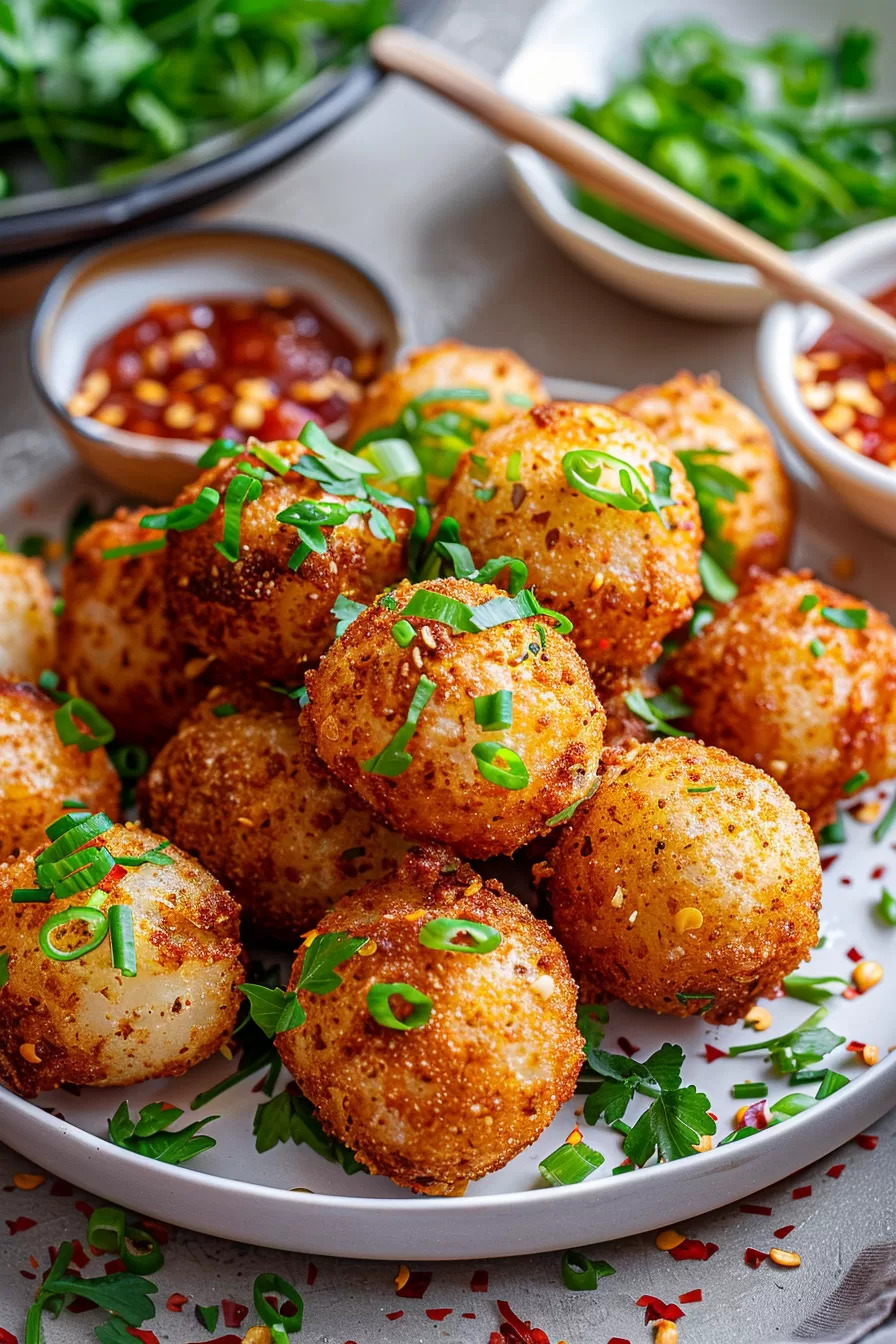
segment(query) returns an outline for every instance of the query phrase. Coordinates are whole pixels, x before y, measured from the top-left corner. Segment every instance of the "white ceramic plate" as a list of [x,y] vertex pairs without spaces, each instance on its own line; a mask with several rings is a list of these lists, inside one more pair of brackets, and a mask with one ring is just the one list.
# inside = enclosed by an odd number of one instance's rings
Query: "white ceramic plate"
[[[617,1177],[609,1174],[622,1160],[620,1136],[603,1126],[584,1128],[587,1141],[605,1154],[607,1162],[587,1183],[564,1189],[545,1188],[537,1164],[572,1130],[582,1098],[570,1102],[539,1141],[504,1169],[472,1185],[461,1199],[409,1197],[384,1178],[346,1174],[305,1147],[282,1146],[262,1156],[255,1153],[250,1124],[259,1096],[246,1081],[189,1118],[215,1112],[222,1117],[210,1127],[218,1145],[185,1168],[170,1167],[129,1153],[104,1141],[107,1119],[126,1097],[133,1112],[153,1100],[166,1100],[187,1109],[192,1098],[234,1069],[220,1055],[178,1080],[154,1082],[130,1089],[47,1093],[32,1104],[0,1089],[0,1137],[37,1164],[112,1201],[195,1230],[275,1248],[383,1259],[459,1259],[541,1252],[618,1237],[673,1223],[742,1198],[803,1167],[868,1127],[896,1102],[896,1055],[885,1055],[896,1035],[896,931],[881,924],[875,914],[885,867],[896,886],[895,829],[883,844],[873,844],[870,828],[847,817],[848,842],[826,873],[822,919],[826,942],[812,957],[811,973],[850,976],[852,946],[884,963],[885,979],[872,991],[856,1000],[831,999],[827,1025],[848,1039],[876,1043],[885,1058],[869,1070],[841,1047],[824,1061],[853,1079],[848,1087],[815,1108],[762,1134],[690,1159]],[[704,1049],[760,1040],[742,1026],[714,1028],[699,1020],[664,1019],[613,1003],[605,1045],[615,1051],[621,1036],[638,1046],[641,1060],[666,1040],[680,1043],[686,1052],[684,1079],[707,1093],[719,1118],[719,1136],[728,1132],[739,1103],[730,1097],[731,1084],[749,1078],[769,1081],[771,1100],[792,1089],[772,1076],[761,1055],[707,1062]],[[825,571],[833,554],[860,547],[874,581],[857,585],[873,602],[896,607],[892,560],[892,548],[859,532],[848,520],[827,518],[818,502],[805,501],[810,522],[802,530],[798,558]],[[771,1004],[774,1036],[804,1020],[814,1009],[802,1002],[782,998]],[[614,394],[609,388],[551,379],[553,394],[600,400]],[[58,516],[0,519],[12,540],[20,531],[58,530]],[[526,870],[508,865],[503,879],[525,895]],[[69,500],[90,491],[89,477],[82,476],[65,490]],[[889,797],[891,788],[868,793]],[[58,500],[60,490],[42,491]]]
[[[574,96],[594,101],[607,98],[618,77],[631,74],[638,65],[637,46],[641,37],[653,28],[699,18],[712,22],[727,35],[750,43],[775,31],[805,31],[827,40],[847,21],[843,0],[757,0],[736,6],[731,0],[667,0],[549,0],[534,18],[517,53],[501,79],[503,90],[537,112],[563,114]],[[763,286],[754,270],[742,265],[669,253],[635,242],[576,209],[568,198],[568,182],[560,171],[528,147],[515,146],[506,151],[512,180],[525,208],[548,235],[589,272],[654,308],[715,320],[746,321],[756,319],[775,295]],[[896,59],[896,9],[890,0],[851,0],[848,10],[849,24],[880,32],[881,107],[887,102],[886,75]],[[824,255],[826,245],[801,254],[812,259]]]

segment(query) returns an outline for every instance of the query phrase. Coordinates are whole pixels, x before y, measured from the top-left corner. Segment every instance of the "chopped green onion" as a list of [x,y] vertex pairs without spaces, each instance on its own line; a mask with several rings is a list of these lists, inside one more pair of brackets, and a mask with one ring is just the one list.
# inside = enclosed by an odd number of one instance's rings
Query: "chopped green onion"
[[436,684],[424,675],[421,675],[410,704],[405,722],[396,732],[387,746],[374,756],[363,762],[361,768],[368,773],[393,777],[401,775],[410,766],[413,757],[404,750],[413,736],[420,714],[428,703],[436,688]]
[[825,1072],[816,1096],[817,1100],[825,1099],[849,1084],[849,1079],[838,1072],[828,1069]]
[[[74,745],[82,752],[92,751],[111,741],[115,733],[114,727],[89,701],[73,696],[57,708],[54,717],[57,734],[63,745]],[[75,715],[86,727],[87,731],[79,727],[75,721]]]
[[887,888],[883,888],[880,899],[876,907],[877,913],[884,922],[891,927],[896,927],[896,898],[889,892]]
[[809,644],[809,650],[813,657],[817,658],[823,656],[826,652],[826,647],[819,639],[815,638]]
[[456,633],[471,633],[476,632],[471,620],[472,608],[467,604],[445,595],[421,588],[415,591],[403,610],[404,616],[413,616],[447,625]]
[[115,856],[115,863],[127,868],[137,868],[148,864],[155,866],[171,866],[174,862],[174,858],[161,852],[169,847],[171,841],[163,840],[155,847],[137,856]]
[[821,846],[840,844],[845,843],[847,837],[843,817],[839,813],[834,822],[821,828],[818,839]]
[[141,746],[134,744],[118,744],[108,750],[109,758],[121,779],[125,781],[133,781],[141,778],[148,768],[150,763],[149,753]]
[[340,593],[337,597],[331,610],[331,614],[336,618],[337,622],[335,633],[335,637],[341,637],[357,617],[367,610],[366,605],[353,600]]
[[230,702],[222,702],[214,706],[211,711],[213,716],[217,718],[224,718],[233,716],[239,713],[236,707]]
[[856,630],[866,630],[868,619],[868,612],[866,608],[843,608],[826,606],[821,608],[821,616],[829,622],[843,629]]
[[717,1146],[720,1147],[757,1134],[759,1131],[756,1127],[750,1126],[744,1126],[742,1129],[733,1131],[720,1140]]
[[197,468],[201,470],[217,466],[222,459],[241,456],[246,450],[245,446],[223,438],[214,441],[207,447],[196,463]]
[[816,977],[797,974],[784,976],[782,984],[786,994],[791,997],[815,1004],[821,1004],[834,995],[837,991],[825,988],[829,983],[846,987],[849,983],[841,977],[833,975],[825,975]]
[[88,841],[93,840],[113,827],[113,823],[106,814],[99,812],[82,818],[71,814],[59,818],[46,828],[46,834],[53,843],[45,850],[38,854],[35,861],[37,866],[51,865],[57,860],[72,853]]
[[[89,815],[85,804],[79,800],[75,799],[63,799],[61,804],[63,808],[75,808],[84,810],[85,815]],[[49,828],[46,833],[49,835]]]
[[896,792],[895,792],[883,817],[872,832],[873,840],[879,844],[886,837],[896,820]]
[[722,603],[727,603],[737,596],[738,590],[737,586],[729,577],[718,563],[706,550],[702,550],[698,562],[698,572],[705,591],[715,601]]
[[740,1099],[749,1099],[754,1098],[758,1099],[767,1098],[768,1094],[768,1084],[760,1082],[745,1082],[733,1085],[731,1090],[733,1098]]
[[[567,483],[573,489],[596,502],[626,511],[655,512],[665,527],[660,509],[673,506],[675,502],[668,493],[671,476],[671,470],[663,464],[656,462],[650,463],[655,489],[649,487],[637,468],[621,459],[596,449],[580,449],[565,453],[561,463]],[[602,490],[598,485],[604,465],[617,472],[621,491]]]
[[448,387],[431,389],[415,398],[411,404],[415,407],[423,406],[428,404],[454,400],[474,401],[484,403],[490,401],[490,393],[486,388],[478,386],[468,387]]
[[576,1144],[565,1143],[539,1163],[539,1170],[544,1179],[551,1185],[556,1187],[577,1184],[585,1180],[604,1163],[604,1156],[582,1141]]
[[474,697],[474,722],[485,731],[501,731],[511,727],[513,716],[513,690],[502,690],[492,693]]
[[791,1093],[770,1105],[769,1110],[772,1115],[789,1118],[797,1115],[817,1104],[817,1099],[803,1093]]
[[399,646],[403,648],[408,647],[415,637],[415,629],[407,620],[401,619],[392,626],[391,631],[392,637]]
[[502,744],[494,742],[479,742],[470,749],[476,760],[480,775],[489,782],[505,789],[516,791],[526,788],[531,781],[526,766],[517,753]]
[[517,450],[509,455],[506,468],[506,480],[511,483],[519,482],[521,478],[521,451]]
[[[423,925],[419,931],[418,940],[420,945],[434,950],[456,952],[467,954],[485,954],[493,951],[502,943],[502,935],[498,930],[485,924],[461,919],[436,918]],[[466,936],[473,941],[458,943],[454,941],[460,935]]]
[[269,447],[260,443],[254,443],[249,447],[253,455],[274,473],[281,476],[285,475],[290,469],[289,461]]
[[[375,983],[369,988],[367,996],[367,1006],[374,1019],[381,1025],[394,1030],[407,1030],[420,1028],[426,1025],[430,1018],[433,1006],[431,999],[421,991],[403,981],[396,983]],[[390,1006],[390,999],[394,996],[399,997],[406,1003],[412,1006],[412,1012],[403,1020],[398,1019]]]
[[715,993],[695,993],[677,992],[676,997],[679,1002],[685,1005],[691,1002],[701,1002],[706,1005],[700,1010],[701,1015],[706,1013],[713,1006],[715,999]]
[[39,883],[51,885],[57,899],[68,898],[94,887],[105,878],[116,864],[106,847],[94,847],[64,856],[51,863],[36,864],[36,872]]
[[863,788],[869,781],[870,777],[867,770],[861,769],[843,784],[842,791],[845,796],[851,796]]
[[531,408],[534,404],[532,399],[524,394],[512,392],[508,392],[504,394],[504,399],[507,404],[527,409]]
[[798,610],[802,613],[807,613],[819,605],[820,599],[815,594],[807,594],[801,599]]
[[654,696],[649,699],[638,689],[625,693],[624,700],[629,710],[648,724],[652,731],[668,737],[693,737],[693,733],[676,728],[669,720],[690,714],[690,707],[685,705],[677,688],[672,688],[663,697]]
[[[39,946],[46,956],[53,960],[67,962],[76,960],[99,947],[105,939],[108,931],[108,923],[106,915],[96,908],[87,905],[83,906],[72,906],[56,912],[45,921],[38,933]],[[82,921],[95,929],[89,940],[72,950],[64,951],[57,948],[52,941],[50,936],[56,929],[77,921]]]
[[821,1083],[830,1071],[825,1068],[817,1068],[805,1067],[794,1072],[790,1075],[789,1082],[791,1086],[796,1086],[800,1084]]
[[709,785],[705,786],[690,786],[686,789],[689,794],[702,794],[712,792],[716,790],[717,785]]
[[[255,1279],[253,1287],[253,1302],[257,1313],[265,1325],[271,1330],[272,1344],[282,1344],[282,1335],[301,1332],[304,1306],[302,1298],[296,1289],[277,1273],[263,1273]],[[286,1299],[296,1309],[293,1315],[288,1316],[271,1306],[268,1300],[270,1296]]]
[[218,505],[220,498],[219,491],[207,486],[202,488],[194,501],[171,509],[161,514],[144,516],[140,521],[140,528],[182,531],[192,530],[207,521]]
[[244,505],[255,501],[260,497],[263,488],[261,481],[251,476],[237,475],[228,484],[224,505],[223,536],[221,542],[214,542],[214,547],[227,561],[234,563],[239,559],[240,549],[241,517]]
[[50,888],[17,888],[12,891],[11,899],[12,903],[45,903],[51,901],[54,891]]
[[111,946],[111,955],[112,965],[126,977],[132,977],[136,975],[137,968],[136,951],[132,908],[128,905],[116,904],[109,907],[107,914]]
[[592,798],[596,792],[600,784],[600,776],[594,784],[587,794],[575,802],[569,805],[558,813],[548,819],[545,823],[545,827],[553,827],[569,819],[581,805]]
[[497,492],[497,486],[490,486],[488,487],[476,487],[473,491],[474,497],[480,502],[487,503],[491,501]]
[[107,561],[153,553],[164,550],[166,546],[166,540],[162,538],[157,540],[149,540],[145,542],[104,549],[101,553],[101,559]]
[[593,1261],[581,1252],[576,1250],[567,1250],[561,1259],[561,1276],[566,1287],[574,1291],[589,1291],[595,1289],[600,1278],[613,1274],[617,1271],[605,1261]]
[[213,1333],[217,1325],[219,1313],[219,1309],[218,1305],[203,1306],[197,1304],[195,1310],[197,1317],[208,1332]]
[[242,462],[236,466],[236,474],[249,477],[261,482],[273,479],[271,473],[265,470],[263,467],[248,463]]
[[5,952],[0,955],[0,989],[5,988],[9,981],[9,953]]

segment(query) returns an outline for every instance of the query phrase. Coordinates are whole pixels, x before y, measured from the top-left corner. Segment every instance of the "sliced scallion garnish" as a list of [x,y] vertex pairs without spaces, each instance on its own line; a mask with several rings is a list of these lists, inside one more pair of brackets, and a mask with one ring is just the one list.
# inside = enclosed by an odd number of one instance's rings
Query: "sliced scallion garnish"
[[184,531],[192,530],[207,521],[218,505],[220,500],[219,491],[206,485],[200,491],[194,501],[175,507],[160,514],[146,515],[140,520],[140,527],[145,529]]
[[246,450],[245,446],[223,438],[211,442],[196,462],[197,469],[203,470],[216,466],[223,458],[233,458],[242,455]]
[[737,596],[738,590],[737,586],[717,562],[706,550],[702,550],[698,562],[698,572],[705,591],[713,600],[722,603],[727,603]]
[[884,923],[891,927],[896,927],[896,898],[884,887],[882,890],[880,899],[876,907],[877,912]]
[[577,1184],[586,1179],[604,1163],[604,1156],[582,1141],[575,1144],[565,1143],[545,1158],[539,1165],[539,1172],[549,1184],[556,1187]]
[[[421,1028],[429,1022],[433,1007],[432,1001],[426,994],[405,982],[395,983],[375,983],[370,986],[367,995],[367,1005],[372,1017],[381,1025],[390,1029],[403,1031]],[[398,1018],[391,1007],[390,1000],[393,996],[401,999],[411,1007],[411,1012],[403,1019]]]
[[52,888],[17,888],[12,891],[11,899],[12,903],[45,903],[50,901],[53,896]]
[[391,627],[391,633],[392,637],[399,646],[403,648],[408,647],[415,637],[415,631],[413,626],[407,620],[401,619]]
[[116,864],[128,868],[135,868],[147,865],[160,866],[169,866],[174,863],[174,859],[163,852],[169,847],[171,841],[163,840],[156,846],[137,856],[115,856]]
[[167,541],[163,538],[156,540],[149,540],[145,542],[137,543],[104,549],[101,553],[101,559],[106,561],[153,553],[165,549]]
[[767,1084],[762,1082],[744,1082],[733,1085],[731,1090],[733,1098],[740,1099],[762,1099],[767,1098],[769,1089]]
[[523,761],[515,751],[497,742],[480,742],[471,747],[480,775],[489,782],[505,789],[516,791],[526,788],[530,781],[528,771]]
[[237,475],[229,482],[225,496],[222,540],[214,543],[214,547],[229,563],[234,563],[239,559],[240,549],[241,515],[245,504],[256,501],[262,493],[262,482],[253,476]]
[[137,970],[136,950],[132,908],[128,905],[116,904],[109,907],[107,914],[111,946],[111,955],[112,965],[126,977],[135,977]]
[[868,618],[868,612],[866,608],[843,608],[826,606],[821,608],[821,616],[830,623],[843,629],[854,630],[863,630],[867,628]]
[[508,729],[512,726],[513,716],[513,690],[500,690],[492,693],[473,697],[475,724],[485,731],[499,731]]
[[217,718],[225,718],[237,715],[239,712],[235,706],[230,702],[225,701],[217,704],[212,709],[212,715]]
[[[71,697],[56,710],[54,717],[57,734],[63,745],[74,745],[82,752],[90,752],[110,742],[115,734],[114,726],[89,702],[78,697]],[[76,718],[86,727],[79,727]]]
[[561,1276],[566,1287],[574,1291],[590,1291],[596,1289],[599,1280],[604,1277],[615,1274],[616,1270],[605,1261],[594,1261],[579,1250],[567,1250],[561,1259]]
[[[256,1278],[253,1287],[253,1301],[255,1309],[265,1326],[269,1328],[271,1336],[271,1344],[283,1344],[285,1335],[301,1332],[304,1306],[302,1298],[296,1289],[277,1273],[263,1273]],[[295,1309],[292,1315],[286,1315],[270,1304],[269,1297],[286,1299]]]
[[424,675],[421,675],[410,704],[405,722],[396,732],[388,745],[375,755],[362,763],[361,768],[367,773],[396,778],[407,770],[412,761],[412,756],[405,750],[415,731],[420,714],[428,703],[436,688],[436,684]]
[[842,789],[843,794],[848,797],[859,791],[868,784],[870,777],[867,770],[861,769],[852,776],[843,784]]
[[[419,931],[418,940],[421,945],[434,950],[473,954],[485,954],[493,951],[501,944],[502,934],[490,925],[462,919],[436,918],[423,925]],[[467,937],[471,942],[458,943],[454,941],[459,936]]]
[[[76,960],[99,947],[105,939],[108,931],[107,915],[90,905],[68,907],[53,914],[44,922],[38,933],[38,943],[45,956],[53,960],[67,962]],[[73,949],[65,950],[60,949],[51,941],[51,934],[57,929],[80,920],[95,930],[87,941]]]

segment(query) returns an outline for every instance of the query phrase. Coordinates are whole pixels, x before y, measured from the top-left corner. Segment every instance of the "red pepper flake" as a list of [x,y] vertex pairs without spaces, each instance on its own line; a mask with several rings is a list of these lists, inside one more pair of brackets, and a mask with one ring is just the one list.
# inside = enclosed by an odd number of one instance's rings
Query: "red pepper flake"
[[702,1290],[698,1288],[680,1295],[679,1302],[685,1304],[697,1303],[702,1302],[703,1298]]
[[37,1225],[36,1220],[24,1216],[20,1216],[14,1220],[5,1220],[9,1231],[9,1235],[13,1236],[21,1232],[27,1231]]
[[769,1206],[763,1206],[748,1204],[743,1204],[739,1207],[741,1212],[765,1216],[771,1216],[773,1209]]
[[74,1239],[72,1243],[73,1249],[71,1258],[71,1262],[80,1269],[86,1268],[89,1264],[90,1260],[84,1250],[80,1240]]
[[133,1327],[127,1327],[127,1333],[142,1342],[142,1344],[159,1344],[158,1339],[154,1332]]
[[878,1144],[878,1136],[864,1134],[855,1137],[855,1141],[858,1146],[869,1151],[874,1150]]
[[429,1286],[432,1279],[432,1273],[428,1271],[421,1271],[411,1270],[407,1282],[395,1294],[401,1297],[418,1299],[423,1297]]
[[630,1344],[629,1340],[618,1337],[612,1337],[608,1342],[608,1344]]
[[705,1053],[707,1062],[711,1063],[720,1058],[727,1057],[727,1052],[707,1043],[705,1047]]
[[849,1052],[860,1054],[864,1051],[866,1047],[864,1042],[853,1040],[843,1047]]
[[167,1225],[148,1217],[145,1217],[140,1220],[140,1226],[153,1235],[160,1245],[168,1245],[170,1238],[170,1231]]
[[838,1180],[845,1168],[845,1163],[840,1164],[836,1164],[829,1169],[826,1173],[827,1176]]
[[236,1334],[230,1333],[216,1338],[210,1341],[201,1341],[200,1344],[242,1344],[242,1337]]
[[675,1261],[694,1260],[706,1261],[719,1250],[718,1244],[706,1242],[696,1239],[686,1239],[668,1252]]
[[55,1180],[50,1188],[49,1193],[52,1196],[70,1197],[73,1193],[73,1187],[67,1181],[61,1180]]
[[785,1225],[775,1231],[773,1234],[777,1239],[782,1239],[789,1235],[794,1229],[795,1225]]
[[32,1280],[36,1278],[36,1274],[32,1272],[24,1270],[20,1270],[20,1275],[28,1279]]
[[754,1269],[758,1268],[764,1261],[767,1258],[767,1254],[753,1248],[748,1247],[745,1251],[744,1256],[744,1261],[747,1266]]
[[492,1331],[489,1336],[489,1344],[504,1344],[501,1333],[497,1331]]
[[81,1200],[76,1202],[74,1206],[83,1216],[89,1219],[95,1211],[93,1206],[86,1201]]
[[812,1192],[812,1185],[805,1186],[796,1188],[792,1193],[792,1200],[798,1200],[803,1199],[811,1196]]
[[104,1272],[108,1275],[126,1271],[126,1267],[121,1259],[117,1257],[104,1265]]
[[870,875],[872,880],[880,880],[884,875],[886,870],[884,866],[879,866],[872,870]]
[[306,1281],[309,1286],[313,1286],[318,1275],[318,1268],[314,1263],[309,1262]]
[[847,950],[846,954],[849,959],[855,963],[861,962],[864,958],[862,953],[858,951],[855,947],[852,947]]
[[476,1314],[472,1312],[466,1312],[462,1314],[462,1319],[476,1319]]
[[499,1299],[496,1304],[499,1312],[506,1324],[502,1325],[498,1338],[500,1344],[502,1339],[510,1344],[551,1344],[543,1331],[538,1328],[533,1328],[528,1321],[524,1322],[517,1317],[507,1302]]
[[484,1292],[488,1291],[489,1277],[488,1269],[478,1269],[473,1272],[470,1284],[470,1290],[474,1292]]
[[617,1043],[622,1051],[627,1055],[631,1057],[640,1052],[641,1047],[631,1043],[627,1037],[620,1036]]
[[430,1308],[425,1310],[425,1313],[428,1318],[434,1321],[440,1322],[454,1311],[450,1308],[438,1309]]
[[239,1328],[248,1314],[249,1307],[230,1299],[221,1299],[221,1304],[223,1324],[229,1329],[234,1328]]
[[183,1307],[189,1300],[187,1296],[179,1292],[175,1292],[170,1295],[166,1303],[166,1307],[169,1311],[181,1313]]
[[848,876],[842,876],[839,880],[841,885],[847,886],[852,885],[852,878]]
[[683,1317],[685,1313],[675,1304],[665,1304],[657,1297],[646,1294],[637,1300],[636,1305],[640,1307],[645,1307],[645,1325],[657,1320],[665,1319],[673,1322]]
[[391,1320],[395,1320],[399,1319],[404,1316],[404,1311],[400,1309],[400,1310],[388,1313],[385,1313],[386,1319]]
[[829,869],[839,856],[836,854],[825,856],[820,859],[820,866],[823,872]]
[[12,1334],[4,1328],[0,1327],[0,1344],[18,1344],[17,1337]]

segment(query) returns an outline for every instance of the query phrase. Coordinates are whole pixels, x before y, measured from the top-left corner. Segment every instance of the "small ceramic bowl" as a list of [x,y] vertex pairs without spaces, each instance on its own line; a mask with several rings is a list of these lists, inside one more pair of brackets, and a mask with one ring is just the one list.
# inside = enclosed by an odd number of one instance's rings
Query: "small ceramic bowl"
[[[757,373],[764,401],[778,428],[810,466],[858,517],[889,537],[896,538],[896,472],[846,447],[823,427],[802,401],[793,372],[794,356],[810,348],[830,325],[830,316],[814,306],[779,302],[766,312],[759,329],[756,351]],[[896,220],[886,220],[857,229],[827,245],[824,257],[816,260],[811,269],[820,278],[835,280],[870,298],[896,285]]]
[[119,245],[92,249],[76,257],[57,274],[42,297],[33,322],[30,351],[31,372],[38,391],[67,440],[90,469],[125,492],[152,503],[168,503],[196,473],[195,463],[205,447],[193,441],[156,438],[109,427],[94,419],[71,416],[66,405],[77,387],[87,354],[100,341],[136,317],[152,300],[223,295],[260,296],[268,287],[285,287],[306,294],[353,336],[360,348],[377,348],[383,368],[391,364],[404,338],[398,310],[382,285],[355,261],[314,241],[293,235],[243,226],[211,226],[134,237]]

